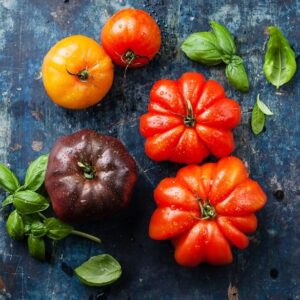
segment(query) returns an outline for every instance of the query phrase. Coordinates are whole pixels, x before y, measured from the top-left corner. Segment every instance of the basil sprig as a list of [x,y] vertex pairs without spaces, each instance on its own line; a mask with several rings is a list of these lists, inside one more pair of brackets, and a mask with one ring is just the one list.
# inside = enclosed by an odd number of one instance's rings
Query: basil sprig
[[294,52],[290,46],[288,41],[283,35],[279,28],[272,26],[268,28],[270,35],[265,56],[265,60],[263,68],[265,75],[268,81],[278,88],[284,84],[291,80],[295,73],[297,68],[295,56]]
[[257,135],[262,132],[265,122],[265,115],[269,116],[273,115],[273,114],[269,108],[268,109],[267,105],[260,100],[259,93],[257,96],[257,99],[252,111],[251,120],[251,124],[252,130],[255,135]]
[[249,89],[249,82],[242,58],[237,55],[237,51],[233,36],[231,34],[228,29],[215,21],[211,21],[210,24],[213,32],[200,32],[191,34],[183,43],[181,47],[182,51],[192,60],[208,65],[217,65],[225,62],[226,66],[225,74],[231,85],[238,90],[242,92],[247,92]]
[[55,240],[60,240],[71,234],[83,237],[99,243],[101,240],[96,237],[80,231],[74,230],[73,227],[53,217],[48,218],[41,213],[48,209],[50,205],[49,201],[42,195],[38,192],[39,188],[43,185],[48,161],[48,155],[42,155],[30,164],[26,173],[24,185],[21,186],[17,178],[11,170],[4,165],[0,163],[0,187],[10,194],[6,198],[2,203],[2,207],[12,204],[15,209],[10,214],[6,223],[6,228],[10,237],[15,240],[22,240],[26,235],[28,248],[30,255],[40,260],[45,260],[45,237]]
[[109,285],[113,283],[121,277],[122,271],[121,266],[118,261],[111,256],[107,254],[103,254],[96,256],[92,257],[87,261],[80,266],[75,269],[75,273],[81,282],[89,286],[97,286],[99,287]]

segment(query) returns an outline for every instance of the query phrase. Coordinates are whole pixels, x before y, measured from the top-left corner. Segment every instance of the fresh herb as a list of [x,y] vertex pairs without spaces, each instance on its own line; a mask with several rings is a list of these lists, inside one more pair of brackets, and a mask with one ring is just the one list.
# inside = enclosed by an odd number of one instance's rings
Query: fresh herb
[[2,207],[4,207],[8,205],[13,203],[13,195],[9,195],[8,197],[4,199],[2,203]]
[[37,191],[43,184],[47,167],[48,155],[42,155],[30,164],[26,173],[24,185],[20,186],[18,179],[6,166],[0,164],[0,187],[10,194],[6,198],[2,203],[2,207],[12,204],[15,209],[10,214],[6,223],[7,232],[12,239],[19,240],[28,235],[28,248],[30,255],[40,260],[44,260],[45,256],[45,242],[44,238],[47,237],[53,240],[60,240],[71,234],[83,237],[99,243],[101,240],[96,237],[80,231],[75,230],[72,226],[66,224],[54,217],[48,218],[41,213],[49,208],[50,205],[48,200]]
[[29,190],[23,190],[25,191],[20,191],[15,193],[13,196],[13,201],[12,203],[19,213],[24,214],[30,214],[46,210],[49,206],[49,203],[46,198],[39,194],[33,191]]
[[32,234],[30,234],[27,241],[28,242],[28,246],[29,254],[33,257],[37,259],[42,261],[45,260],[45,242],[43,238],[37,237]]
[[211,65],[219,65],[222,61],[222,52],[218,47],[217,40],[215,36],[212,32],[197,32],[199,33],[194,33],[189,36],[184,42],[181,47],[183,51],[190,59],[204,64]]
[[231,85],[239,91],[246,92],[249,90],[249,82],[242,58],[236,54],[236,46],[233,37],[226,27],[214,21],[209,22],[213,32],[200,32],[191,34],[184,42],[181,47],[182,51],[192,60],[209,65],[217,65],[223,62],[226,64],[226,75]]
[[270,35],[265,56],[265,60],[263,68],[265,74],[268,81],[278,88],[284,84],[291,80],[295,73],[297,68],[295,56],[294,52],[290,46],[288,41],[283,35],[279,28],[272,26],[268,28]]
[[69,225],[64,223],[58,219],[53,217],[45,220],[45,226],[47,227],[48,231],[47,236],[50,238],[54,240],[60,240],[66,237],[71,234],[73,229],[72,226]]
[[118,261],[111,256],[107,254],[102,254],[97,256],[92,257],[87,261],[80,266],[75,269],[75,273],[78,277],[80,281],[86,285],[91,286],[97,286],[99,287],[111,284],[120,278],[122,271],[121,266]]
[[264,102],[260,100],[259,93],[257,96],[257,105],[260,110],[266,115],[269,116],[273,115],[273,113]]
[[30,231],[33,236],[36,237],[40,238],[46,235],[48,231],[47,227],[43,222],[39,221],[36,221],[31,224],[31,226]]
[[214,21],[211,21],[210,24],[214,34],[215,35],[219,46],[224,54],[233,55],[236,53],[236,47],[233,36],[231,34],[226,27],[225,27],[218,23]]
[[251,124],[252,130],[255,135],[257,135],[262,132],[265,122],[265,115],[269,115],[267,116],[273,115],[273,114],[269,108],[260,100],[259,95],[257,95],[257,99],[252,111],[251,120]]
[[6,224],[6,228],[9,235],[12,239],[17,240],[21,240],[24,236],[24,232],[25,232],[24,228],[24,224],[22,218],[16,210],[15,210],[11,212],[7,220]]
[[19,182],[17,178],[5,165],[1,164],[0,165],[0,187],[6,191],[7,192],[12,193],[16,191],[20,186]]
[[29,166],[26,173],[24,187],[32,191],[35,191],[39,189],[43,183],[45,178],[45,174],[48,161],[48,155],[42,155],[37,159],[32,162]]

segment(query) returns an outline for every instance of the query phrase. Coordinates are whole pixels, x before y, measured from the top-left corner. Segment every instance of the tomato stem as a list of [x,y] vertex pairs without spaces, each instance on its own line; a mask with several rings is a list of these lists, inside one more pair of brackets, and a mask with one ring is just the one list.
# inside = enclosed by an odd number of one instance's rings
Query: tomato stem
[[194,127],[195,125],[195,118],[194,118],[192,105],[190,101],[191,100],[185,99],[187,105],[186,110],[187,110],[187,114],[184,118],[184,124],[189,127]]
[[88,70],[86,69],[84,69],[80,71],[77,73],[73,73],[71,72],[66,68],[67,73],[70,75],[78,77],[81,81],[86,82],[89,77],[89,75],[90,75]]
[[206,220],[204,219],[208,219],[215,218],[216,216],[216,212],[214,207],[210,204],[208,200],[205,201],[203,205],[201,201],[201,200],[198,196],[197,199],[200,209],[201,215],[201,219]]
[[90,180],[95,178],[96,176],[95,170],[87,163],[83,162],[77,162],[77,165],[82,169],[83,173],[83,174],[85,178]]
[[121,58],[122,62],[128,66],[136,59],[142,58],[143,59],[147,60],[148,63],[150,61],[149,57],[141,55],[136,54],[133,50],[129,49],[121,56]]
[[77,77],[82,81],[86,81],[88,79],[89,75],[89,73],[87,69],[85,69],[77,73]]
[[75,235],[88,239],[97,243],[101,243],[101,239],[100,239],[97,237],[83,232],[75,230],[72,230],[71,234]]

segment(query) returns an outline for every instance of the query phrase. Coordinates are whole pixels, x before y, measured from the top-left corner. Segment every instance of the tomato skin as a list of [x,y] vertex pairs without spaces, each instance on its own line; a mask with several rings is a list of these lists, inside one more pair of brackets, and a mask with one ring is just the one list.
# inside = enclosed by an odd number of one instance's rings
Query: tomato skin
[[157,161],[168,160],[180,163],[188,164],[201,163],[210,153],[219,158],[229,156],[234,149],[234,139],[231,130],[240,123],[241,115],[241,109],[239,104],[235,101],[226,97],[223,87],[215,81],[211,80],[206,81],[202,74],[194,72],[186,72],[177,80],[161,79],[154,84],[150,92],[150,102],[148,108],[149,112],[141,116],[140,121],[140,132],[142,136],[146,138],[145,147],[146,154],[152,159]]
[[[214,265],[222,265],[231,263],[233,259],[231,249],[232,245],[242,250],[250,244],[247,234],[253,233],[257,227],[257,220],[254,213],[263,208],[266,202],[266,196],[257,182],[249,178],[248,172],[243,162],[235,157],[226,157],[215,163],[208,163],[201,166],[191,165],[181,168],[175,178],[165,178],[158,185],[154,191],[154,197],[157,207],[152,216],[149,226],[149,235],[152,239],[159,240],[170,239],[175,247],[175,259],[181,266],[193,267],[203,263],[208,263]],[[213,211],[212,215],[208,215],[207,211]]]
[[[45,56],[42,67],[42,76],[44,86],[48,95],[56,104],[69,109],[83,109],[98,103],[108,92],[112,85],[114,75],[112,62],[110,58],[99,44],[92,39],[81,35],[75,35],[63,39],[53,46]],[[84,70],[87,70],[89,77],[80,79],[78,75]]]
[[[152,59],[159,50],[161,45],[161,32],[155,20],[146,12],[140,9],[126,8],[119,11],[112,16],[105,24],[101,33],[101,42],[105,50],[116,64],[123,67],[127,66],[130,68],[135,68],[144,66]],[[130,50],[137,56],[131,62],[126,59],[125,55],[128,50]]]

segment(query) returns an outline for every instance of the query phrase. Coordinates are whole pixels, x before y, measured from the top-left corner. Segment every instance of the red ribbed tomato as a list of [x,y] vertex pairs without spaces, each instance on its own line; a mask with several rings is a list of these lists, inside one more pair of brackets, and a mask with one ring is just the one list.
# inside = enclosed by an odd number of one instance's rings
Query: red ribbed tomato
[[229,155],[234,149],[234,141],[231,129],[235,127],[239,124],[241,117],[241,110],[239,104],[235,101],[226,97],[224,89],[220,84],[213,80],[206,80],[202,74],[194,72],[189,72],[182,75],[179,80],[171,80],[163,79],[156,82],[152,88],[150,95],[150,103],[148,108],[149,112],[143,115],[140,120],[140,132],[146,138],[145,149],[147,155],[152,159],[157,161],[168,160],[175,162],[188,164],[195,163],[199,163],[211,153],[217,157],[224,157]]
[[190,165],[179,170],[175,178],[166,178],[161,181],[154,192],[154,198],[158,207],[154,212],[150,221],[149,234],[152,239],[159,240],[171,239],[175,248],[175,258],[178,264],[193,267],[205,262],[216,265],[228,264],[232,262],[232,256],[231,245],[244,250],[249,244],[247,234],[255,232],[257,225],[257,220],[254,213],[262,208],[266,202],[266,195],[256,181],[250,179],[246,168],[242,161],[234,156],[221,159],[218,163],[207,163],[202,166]]

